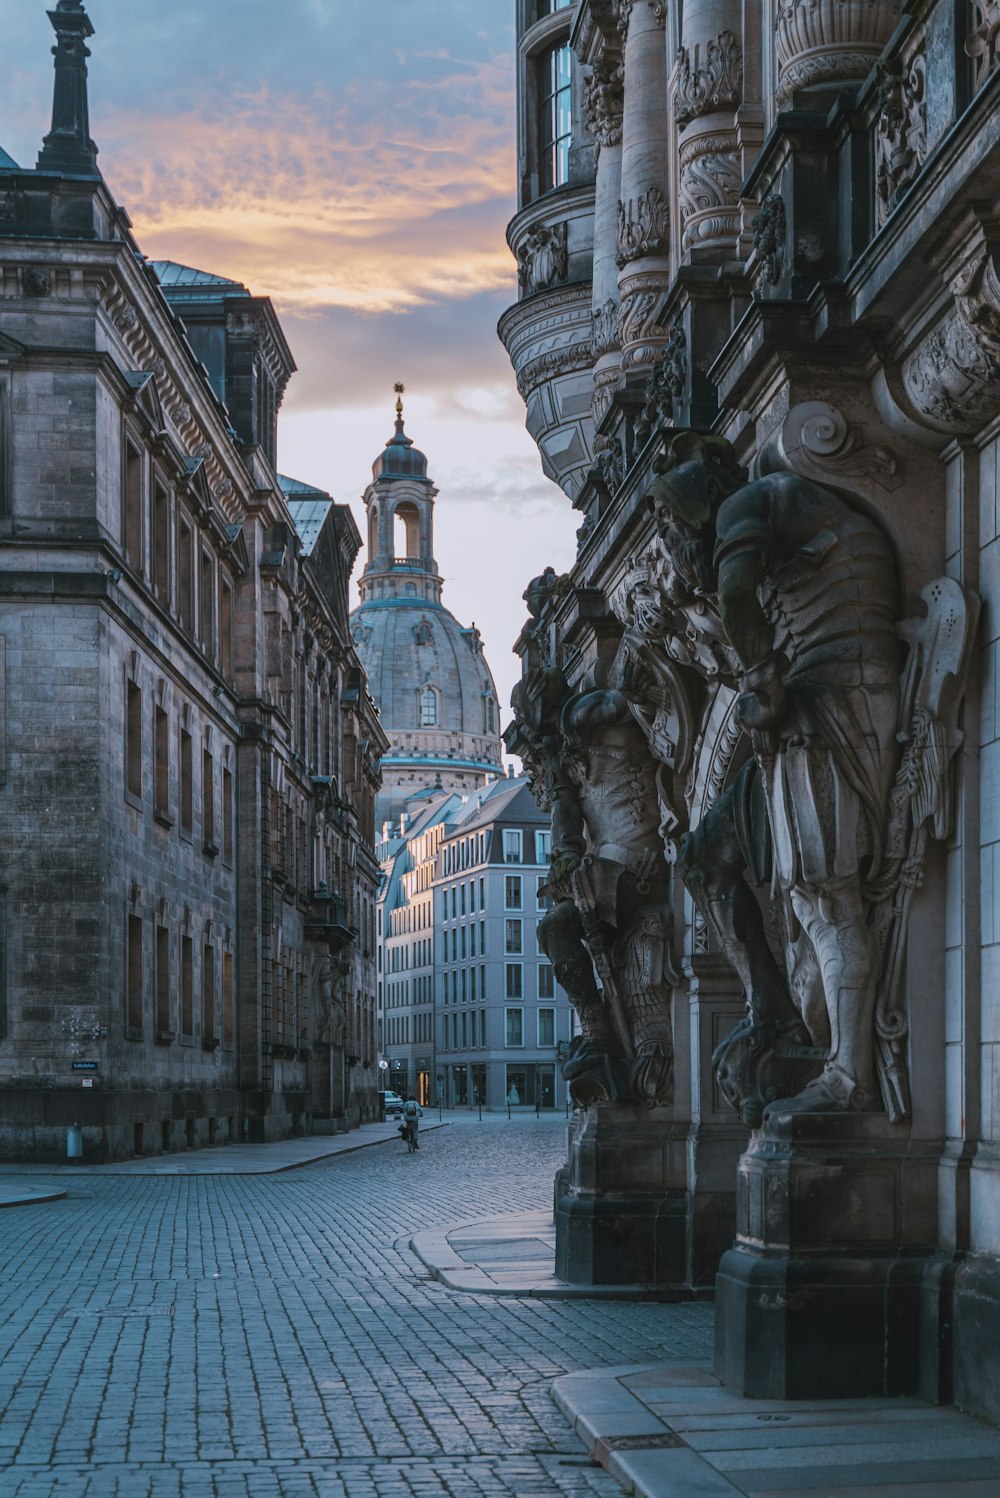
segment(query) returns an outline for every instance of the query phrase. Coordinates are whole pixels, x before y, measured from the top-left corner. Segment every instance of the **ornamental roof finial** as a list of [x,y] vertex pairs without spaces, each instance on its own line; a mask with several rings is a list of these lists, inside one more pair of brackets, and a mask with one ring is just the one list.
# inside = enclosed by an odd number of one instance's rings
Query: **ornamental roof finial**
[[90,54],[85,41],[94,34],[94,28],[83,7],[82,0],[59,0],[56,9],[47,13],[56,35],[56,46],[52,49],[55,60],[55,74],[51,131],[45,138],[37,163],[38,170],[85,176],[98,176],[97,148],[89,133],[89,113],[86,60]]
[[398,382],[394,384],[394,391],[397,397],[396,404],[396,435],[402,435],[403,429],[403,402],[402,397],[405,392],[405,384]]

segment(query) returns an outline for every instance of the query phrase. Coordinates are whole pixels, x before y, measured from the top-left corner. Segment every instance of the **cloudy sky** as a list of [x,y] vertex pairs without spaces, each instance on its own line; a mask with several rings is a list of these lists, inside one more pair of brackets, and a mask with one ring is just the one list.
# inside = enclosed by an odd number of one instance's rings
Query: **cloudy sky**
[[[526,614],[520,596],[530,577],[550,562],[562,571],[572,560],[577,517],[560,491],[542,476],[536,450],[523,429],[523,407],[494,326],[517,292],[514,266],[503,236],[515,196],[513,0],[87,0],[97,33],[91,45],[91,123],[106,180],[129,211],[145,253],[213,270],[274,298],[299,368],[282,408],[278,462],[283,471],[325,488],[357,509],[374,458],[392,432],[393,382],[406,382],[407,431],[427,454],[437,487],[436,554],[446,581],[445,601],[463,623],[478,623],[505,703],[518,669],[509,649]],[[22,164],[32,165],[47,124],[51,93],[51,34],[44,0],[0,0],[3,35],[0,145]]]

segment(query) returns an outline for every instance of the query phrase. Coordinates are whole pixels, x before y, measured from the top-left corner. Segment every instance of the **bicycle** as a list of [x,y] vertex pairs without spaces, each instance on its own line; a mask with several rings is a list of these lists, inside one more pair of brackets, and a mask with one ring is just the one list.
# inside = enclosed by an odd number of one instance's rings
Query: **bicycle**
[[405,1138],[408,1152],[413,1153],[419,1149],[416,1126],[413,1122],[405,1124]]

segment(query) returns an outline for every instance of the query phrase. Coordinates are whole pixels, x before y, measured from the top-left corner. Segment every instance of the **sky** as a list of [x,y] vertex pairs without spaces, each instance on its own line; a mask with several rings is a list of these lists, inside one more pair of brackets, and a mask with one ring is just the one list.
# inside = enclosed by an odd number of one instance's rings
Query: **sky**
[[[504,704],[519,670],[510,648],[527,614],[521,596],[530,578],[550,564],[563,571],[573,562],[578,517],[561,491],[543,476],[507,357],[495,333],[498,316],[516,299],[516,272],[503,232],[515,206],[514,0],[86,0],[97,33],[89,45],[91,130],[106,181],[130,214],[143,252],[233,277],[275,303],[298,367],[285,398],[279,425],[279,468],[352,504],[360,524],[372,463],[393,431],[394,382],[404,382],[407,432],[426,455],[437,488],[435,551],[445,582],[444,601],[463,624],[478,624]],[[50,119],[52,36],[44,0],[1,0],[0,146],[23,165],[32,166]]]

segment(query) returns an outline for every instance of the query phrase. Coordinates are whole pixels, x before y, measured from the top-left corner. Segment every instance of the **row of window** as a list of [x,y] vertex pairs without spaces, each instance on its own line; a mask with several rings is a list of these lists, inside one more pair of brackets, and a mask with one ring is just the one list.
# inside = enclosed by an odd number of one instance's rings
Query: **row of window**
[[[204,1049],[230,1048],[234,1041],[235,993],[233,955],[229,950],[222,951],[221,974],[216,944],[156,923],[152,931],[153,1039],[159,1044],[168,1044],[179,1038],[182,1043],[192,1043],[199,1034]],[[148,961],[144,918],[131,914],[126,917],[125,1006],[126,1035],[129,1040],[143,1041],[147,1032],[144,996]]]
[[155,596],[210,659],[217,662],[228,680],[233,673],[233,589],[229,579],[219,577],[215,554],[199,535],[194,519],[178,502],[175,494],[141,449],[129,436],[124,442],[123,507],[124,556],[135,573],[147,580]]
[[[201,839],[205,853],[215,857],[221,850],[225,863],[232,863],[234,851],[233,775],[227,765],[221,771],[221,827],[218,815],[216,762],[206,743],[201,750],[200,780],[196,783],[197,755],[193,737],[179,717],[172,735],[168,710],[154,703],[152,742],[153,746],[153,809],[156,820],[168,828],[179,822],[180,835],[193,842],[196,823],[200,822]],[[126,688],[125,792],[130,800],[141,805],[144,795],[144,708],[142,687],[130,679]],[[173,799],[172,744],[176,744],[176,806]]]
[[[443,1050],[487,1049],[487,1009],[451,1012],[444,1016]],[[506,1048],[523,1047],[525,1043],[525,1024],[523,1008],[505,1008],[504,1043]],[[543,1008],[536,1011],[535,1022],[536,1043],[538,1047],[555,1047],[557,1025],[555,1008]]]
[[428,1012],[388,1018],[385,1022],[385,1046],[411,1044],[433,1044],[433,1014]]

